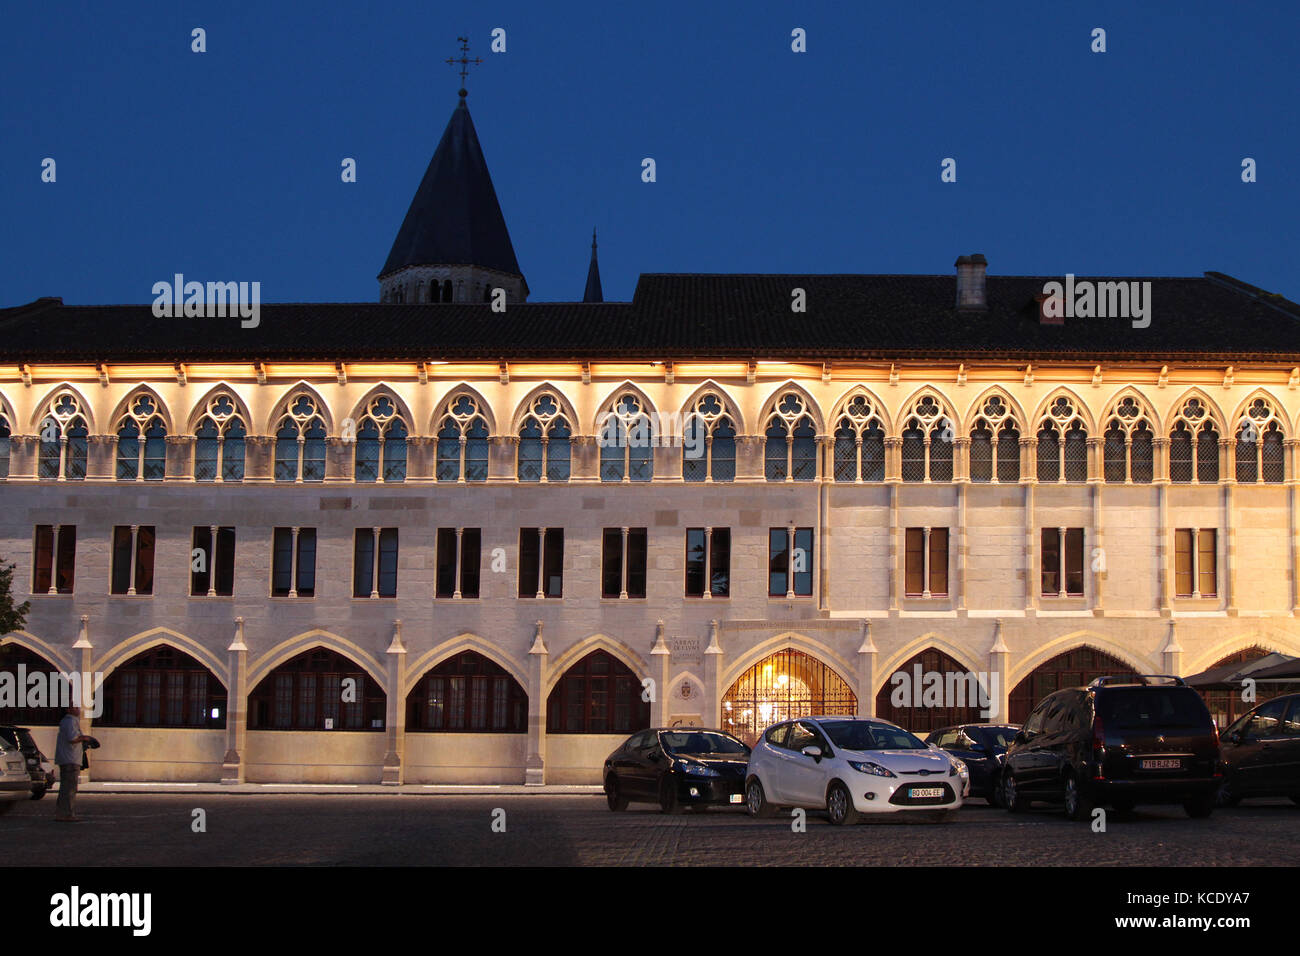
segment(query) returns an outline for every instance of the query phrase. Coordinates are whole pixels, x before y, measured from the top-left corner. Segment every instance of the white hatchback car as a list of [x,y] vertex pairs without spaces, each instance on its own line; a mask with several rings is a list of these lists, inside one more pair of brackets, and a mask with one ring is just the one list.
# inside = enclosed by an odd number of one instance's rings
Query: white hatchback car
[[898,726],[882,720],[842,717],[808,717],[779,723],[766,730],[750,755],[746,776],[746,803],[751,816],[771,816],[779,806],[826,810],[833,825],[856,823],[860,814],[929,811],[940,819],[950,819],[951,812],[961,807],[969,785],[968,770],[959,758],[931,747]]
[[0,814],[7,812],[19,801],[31,799],[32,783],[24,755],[21,751],[16,740],[0,733]]

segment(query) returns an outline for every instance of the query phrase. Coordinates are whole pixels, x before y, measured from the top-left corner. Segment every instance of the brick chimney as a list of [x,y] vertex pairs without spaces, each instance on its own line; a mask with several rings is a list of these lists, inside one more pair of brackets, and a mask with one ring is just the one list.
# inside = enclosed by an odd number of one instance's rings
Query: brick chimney
[[957,298],[956,305],[958,309],[987,310],[986,289],[986,279],[987,260],[983,254],[961,255],[955,263],[957,270]]

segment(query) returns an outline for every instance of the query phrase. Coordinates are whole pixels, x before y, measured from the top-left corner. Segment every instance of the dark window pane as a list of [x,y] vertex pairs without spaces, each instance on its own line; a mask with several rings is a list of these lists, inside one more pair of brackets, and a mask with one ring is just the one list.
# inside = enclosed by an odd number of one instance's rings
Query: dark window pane
[[355,533],[354,546],[354,597],[369,598],[373,590],[374,558],[374,536],[371,528],[358,528]]
[[769,532],[769,596],[786,596],[789,566],[789,549],[787,528],[772,528]]
[[292,588],[293,556],[293,542],[292,529],[285,527],[274,528],[273,539],[272,595],[279,597],[287,596]]
[[705,528],[688,528],[686,534],[686,569],[685,594],[689,597],[702,597],[705,586]]
[[436,557],[436,598],[453,598],[456,589],[457,542],[455,528],[441,528],[437,530]]
[[714,528],[711,537],[710,573],[711,579],[710,585],[712,596],[723,597],[729,596],[730,562],[730,528]]
[[539,592],[539,571],[540,553],[539,530],[535,528],[521,528],[520,533],[518,596],[532,598]]
[[647,529],[641,528],[629,529],[627,552],[627,590],[630,598],[646,598],[647,562]]
[[545,536],[543,566],[545,585],[545,595],[549,598],[562,598],[562,585],[564,542],[564,529],[548,528]]
[[602,535],[602,598],[619,598],[622,587],[622,534],[620,528],[605,528]]
[[397,590],[398,552],[398,528],[385,528],[380,531],[379,592],[381,597],[395,597]]
[[462,533],[460,563],[462,598],[478,598],[480,585],[481,532],[479,528],[465,528]]
[[132,553],[132,535],[130,526],[117,526],[113,528],[111,582],[111,594],[128,594],[130,584]]

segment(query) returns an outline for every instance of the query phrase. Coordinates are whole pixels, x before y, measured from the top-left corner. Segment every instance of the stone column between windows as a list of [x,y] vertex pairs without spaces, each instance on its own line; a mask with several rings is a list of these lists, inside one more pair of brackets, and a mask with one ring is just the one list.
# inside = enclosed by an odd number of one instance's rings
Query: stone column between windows
[[902,571],[899,565],[903,558],[902,550],[899,546],[899,502],[900,484],[898,478],[888,480],[889,489],[888,566],[889,613],[893,617],[897,617],[900,604],[900,591],[903,584]]
[[54,595],[58,593],[58,584],[60,567],[59,556],[59,545],[61,526],[56,522],[52,527],[52,546],[50,566],[51,570],[50,584],[46,594]]
[[407,651],[401,638],[402,620],[396,618],[393,622],[393,636],[387,651],[387,673],[388,687],[386,697],[386,746],[381,779],[383,785],[399,785],[404,783],[405,715],[404,689]]
[[967,494],[969,486],[968,480],[964,479],[957,486],[957,526],[955,600],[954,606],[959,616],[964,616],[966,609],[966,581],[968,558],[967,513]]
[[371,600],[379,598],[378,584],[378,580],[380,561],[380,533],[381,529],[377,527],[372,527],[372,534],[373,551],[372,558],[372,591],[370,595]]
[[1168,616],[1171,612],[1171,591],[1172,583],[1169,564],[1173,551],[1170,538],[1173,532],[1169,527],[1168,503],[1169,478],[1167,446],[1168,438],[1156,436],[1153,440],[1153,480],[1157,487],[1157,543],[1156,554],[1159,609],[1161,616]]
[[138,558],[138,534],[139,526],[134,524],[130,526],[131,536],[129,555],[129,586],[127,592],[128,595],[136,595],[136,570]]
[[1300,462],[1299,454],[1300,440],[1292,438],[1284,440],[1284,446],[1289,450],[1284,459],[1288,466],[1285,470],[1288,489],[1288,508],[1290,539],[1289,560],[1292,613],[1300,613],[1300,532],[1298,508],[1300,504],[1300,483],[1297,479],[1297,466]]
[[1091,605],[1094,616],[1104,615],[1103,592],[1103,574],[1107,573],[1105,561],[1102,498],[1104,485],[1100,482],[1091,482],[1092,521],[1092,543],[1093,553],[1085,553],[1085,559],[1088,563],[1088,574],[1087,581],[1092,590]]
[[215,583],[217,570],[217,558],[219,526],[209,526],[210,536],[210,543],[208,559],[208,565],[209,587],[207,591],[207,596],[211,597],[216,595]]
[[541,526],[538,530],[538,588],[535,597],[538,599],[545,599],[545,594],[544,586],[545,580],[545,542],[546,528]]
[[290,566],[291,586],[287,597],[295,598],[298,597],[297,587],[298,579],[298,546],[300,527],[295,525],[291,530],[291,550],[289,558]]
[[621,576],[620,599],[628,599],[629,557],[628,545],[629,537],[629,526],[621,526]]
[[1225,571],[1223,578],[1225,585],[1224,607],[1228,616],[1235,617],[1239,613],[1236,604],[1237,586],[1236,531],[1233,520],[1233,514],[1235,503],[1235,476],[1223,487],[1222,510],[1222,522],[1225,542],[1222,550]]
[[[73,646],[73,651],[79,651],[81,674],[93,681],[93,655],[94,649],[88,635],[89,615],[80,615],[78,637]],[[80,723],[83,735],[91,735],[94,717],[92,709],[83,707]],[[90,782],[93,769],[83,770],[79,780],[84,783]],[[99,695],[103,693],[102,688],[95,688],[97,701],[101,699]]]
[[1062,526],[1057,528],[1058,537],[1057,558],[1058,597],[1063,598],[1067,597],[1066,569],[1067,565],[1066,544],[1066,538],[1067,528]]
[[[818,558],[811,566],[816,587],[818,612],[828,609],[830,584],[829,540],[831,533],[829,514],[829,502],[830,486],[834,479],[833,436],[820,436],[821,462],[816,477],[818,501],[818,517],[815,542]],[[856,460],[859,469],[861,459],[859,446]],[[859,470],[858,481],[862,477]],[[857,441],[860,447],[860,435]]]
[[535,639],[528,653],[528,729],[527,754],[525,764],[525,785],[540,786],[545,783],[545,773],[547,702],[546,686],[548,651],[542,637],[543,622],[539,619],[535,624]]
[[712,571],[711,558],[712,544],[711,546],[713,528],[711,526],[704,529],[704,585],[702,595],[702,599],[708,600],[712,598],[711,589],[711,577]]
[[1024,511],[1023,518],[1024,534],[1023,553],[1025,572],[1025,613],[1028,618],[1034,616],[1038,607],[1040,586],[1036,578],[1036,535],[1035,531],[1036,483],[1025,484]]
[[236,617],[234,637],[227,650],[229,669],[226,702],[226,750],[223,760],[221,783],[225,785],[237,785],[245,782],[245,766],[241,757],[246,745],[247,723],[247,646],[244,640],[244,617]]
[[796,562],[796,525],[791,521],[787,526],[787,592],[786,596],[787,600],[795,598],[794,581]]
[[458,527],[454,530],[456,534],[455,553],[455,560],[453,568],[453,599],[462,599],[461,579],[463,560],[462,548],[464,527]]
[[1190,528],[1191,540],[1191,551],[1190,558],[1192,585],[1192,599],[1198,599],[1202,597],[1199,587],[1199,546],[1200,528]]
[[874,687],[878,650],[872,638],[870,621],[864,619],[861,623],[862,640],[858,649],[858,687],[857,716],[866,718],[875,717],[875,700]]
[[922,598],[927,599],[933,597],[930,588],[930,543],[931,529],[928,525],[923,527],[922,556]]

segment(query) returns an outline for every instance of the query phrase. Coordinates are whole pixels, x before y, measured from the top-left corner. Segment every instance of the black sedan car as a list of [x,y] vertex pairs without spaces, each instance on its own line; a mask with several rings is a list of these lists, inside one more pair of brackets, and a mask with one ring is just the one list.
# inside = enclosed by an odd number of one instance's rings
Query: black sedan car
[[1004,756],[1020,727],[1013,724],[965,724],[936,729],[924,741],[952,753],[966,764],[970,774],[970,797],[982,797],[991,805],[1000,806],[997,786]]
[[1225,771],[1219,799],[1220,806],[1234,806],[1247,797],[1288,797],[1300,805],[1300,694],[1292,694],[1267,701],[1241,717],[1226,729],[1221,740]]
[[685,808],[704,809],[712,805],[744,807],[744,781],[751,748],[735,737],[720,731],[691,728],[648,729],[633,735],[606,759],[603,772],[604,788],[610,810],[623,811],[630,802],[657,803],[664,813],[675,813]]

